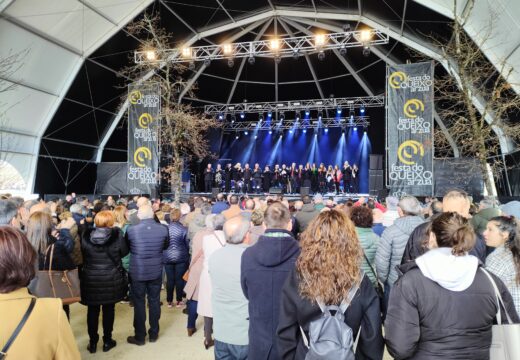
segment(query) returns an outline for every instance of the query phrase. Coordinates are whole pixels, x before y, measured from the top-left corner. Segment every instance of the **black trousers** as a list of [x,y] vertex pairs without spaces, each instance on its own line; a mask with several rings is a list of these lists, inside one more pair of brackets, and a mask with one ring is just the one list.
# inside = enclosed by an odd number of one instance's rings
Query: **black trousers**
[[209,193],[212,192],[212,187],[213,181],[211,180],[205,180],[205,192]]
[[87,319],[88,331],[89,337],[91,342],[98,342],[99,338],[98,332],[98,328],[100,311],[102,308],[103,316],[102,320],[103,330],[103,341],[106,342],[112,339],[112,334],[114,322],[115,312],[115,303],[110,304],[98,305],[89,305],[87,312]]

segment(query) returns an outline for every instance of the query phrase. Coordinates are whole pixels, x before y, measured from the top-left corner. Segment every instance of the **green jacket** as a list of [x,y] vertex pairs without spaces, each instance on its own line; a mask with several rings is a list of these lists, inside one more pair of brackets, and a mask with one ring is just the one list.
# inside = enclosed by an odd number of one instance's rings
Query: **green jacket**
[[471,222],[474,229],[477,234],[482,234],[486,228],[488,222],[491,218],[496,217],[501,215],[501,212],[499,208],[489,208],[481,210],[472,217]]
[[[129,271],[130,261],[130,253],[127,253],[129,254],[122,258],[122,263],[123,267],[127,272]],[[126,223],[121,229],[122,235],[124,236],[127,230],[127,229],[130,225],[130,223]]]
[[[370,262],[372,269],[369,265],[364,256],[362,263],[361,268],[368,277],[374,286],[376,285],[376,277],[374,273],[376,267],[375,264],[375,257],[378,244],[380,239],[378,235],[374,233],[371,228],[364,228],[356,227],[356,231],[361,245],[366,256]],[[372,267],[374,270],[373,272]]]

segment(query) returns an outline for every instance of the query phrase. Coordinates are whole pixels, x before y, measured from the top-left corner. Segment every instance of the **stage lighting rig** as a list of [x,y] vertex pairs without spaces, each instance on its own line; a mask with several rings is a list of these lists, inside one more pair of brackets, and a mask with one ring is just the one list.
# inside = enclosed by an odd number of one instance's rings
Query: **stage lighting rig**
[[160,58],[175,63],[224,59],[231,59],[257,57],[263,57],[272,58],[297,57],[304,54],[314,54],[317,50],[321,53],[328,50],[338,49],[342,52],[349,48],[356,47],[362,47],[389,44],[389,35],[379,30],[364,30],[350,31],[294,37],[287,37],[272,39],[266,39],[255,41],[193,47],[183,47],[163,50],[159,57],[155,50],[148,49],[134,52],[134,63],[143,63],[156,61]]

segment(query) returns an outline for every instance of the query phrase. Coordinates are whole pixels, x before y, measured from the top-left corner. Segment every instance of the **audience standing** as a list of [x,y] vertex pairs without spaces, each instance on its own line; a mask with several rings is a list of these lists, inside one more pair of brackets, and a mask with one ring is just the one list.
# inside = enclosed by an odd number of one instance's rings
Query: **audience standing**
[[224,211],[223,210],[221,214],[223,214],[226,220],[228,220],[233,217],[239,215],[242,211],[239,206],[239,200],[238,196],[234,195],[233,195],[229,197],[230,208]]
[[299,224],[301,232],[304,232],[312,220],[319,214],[320,210],[316,209],[314,204],[313,204],[311,199],[308,195],[304,195],[302,199],[303,205],[300,211],[296,213],[295,217]]

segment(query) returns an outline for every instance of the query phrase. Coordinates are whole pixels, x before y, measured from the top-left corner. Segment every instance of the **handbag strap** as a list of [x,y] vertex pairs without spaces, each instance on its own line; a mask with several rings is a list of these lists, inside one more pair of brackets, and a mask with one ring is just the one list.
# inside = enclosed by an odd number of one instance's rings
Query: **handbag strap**
[[47,256],[50,249],[50,259],[48,273],[50,274],[52,271],[53,256],[54,250],[54,244],[47,246],[47,248],[45,254],[44,264],[44,268],[47,261]]
[[373,274],[377,282],[377,276],[376,272],[365,253],[364,249],[362,248],[363,255]]
[[195,257],[194,257],[192,262],[191,263],[190,267],[189,265],[188,271],[190,271],[192,267],[198,260],[202,255],[203,253],[203,249],[200,249],[197,253]]
[[5,358],[10,347],[17,337],[31,314],[34,308],[36,302],[36,298],[32,297],[29,306],[18,325],[0,352],[0,360]]
[[509,315],[499,291],[495,281],[488,271],[482,268],[480,268],[488,278],[492,284],[497,302],[497,308],[498,308],[496,316],[498,326],[499,324],[500,326],[502,322],[501,315],[501,305],[504,309],[504,313],[505,312],[508,323],[508,324],[512,324],[513,323]]

